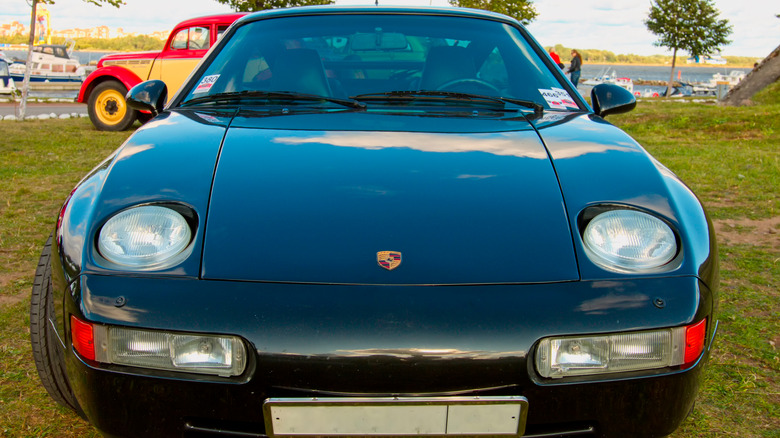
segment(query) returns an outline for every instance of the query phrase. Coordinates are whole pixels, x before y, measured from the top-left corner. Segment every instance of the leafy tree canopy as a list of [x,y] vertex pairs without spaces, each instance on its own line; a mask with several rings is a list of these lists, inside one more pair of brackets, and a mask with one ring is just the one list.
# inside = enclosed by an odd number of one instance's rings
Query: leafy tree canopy
[[672,63],[669,81],[667,87],[667,96],[671,95],[676,57],[678,50],[685,50],[695,57],[709,55],[719,50],[720,46],[731,43],[727,38],[732,29],[727,20],[718,18],[719,12],[714,6],[711,0],[652,0],[648,18],[644,22],[648,29],[659,38],[654,44],[658,46],[666,47],[672,50]]
[[229,5],[232,8],[237,11],[246,12],[259,11],[263,10],[301,6],[318,5],[325,5],[334,3],[334,0],[216,0],[220,3]]
[[651,4],[650,12],[645,24],[650,31],[659,38],[654,45],[666,47],[674,51],[683,50],[689,52],[691,56],[704,56],[719,51],[721,45],[725,45],[731,42],[727,38],[733,29],[726,19],[718,19],[719,12],[714,6],[711,0],[653,0]]
[[533,5],[531,0],[448,0],[451,5],[461,7],[486,10],[503,14],[515,18],[523,24],[527,25],[536,18],[538,14]]

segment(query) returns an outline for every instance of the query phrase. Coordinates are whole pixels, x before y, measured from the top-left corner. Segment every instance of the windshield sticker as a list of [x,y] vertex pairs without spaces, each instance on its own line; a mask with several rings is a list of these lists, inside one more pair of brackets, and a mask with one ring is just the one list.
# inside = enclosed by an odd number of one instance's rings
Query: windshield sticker
[[577,109],[578,107],[566,90],[555,88],[550,89],[540,89],[538,90],[545,100],[550,108],[557,109],[567,109],[572,108]]
[[218,74],[214,75],[205,76],[200,83],[193,92],[193,94],[203,93],[208,92],[213,85],[218,79],[221,76]]
[[540,94],[541,94],[550,108],[557,109],[566,109],[566,107],[563,103],[559,97],[557,92],[550,89],[539,89]]
[[578,109],[578,105],[576,103],[571,97],[567,91],[563,89],[553,87],[551,90],[557,92],[559,97],[561,101],[567,108],[571,108]]

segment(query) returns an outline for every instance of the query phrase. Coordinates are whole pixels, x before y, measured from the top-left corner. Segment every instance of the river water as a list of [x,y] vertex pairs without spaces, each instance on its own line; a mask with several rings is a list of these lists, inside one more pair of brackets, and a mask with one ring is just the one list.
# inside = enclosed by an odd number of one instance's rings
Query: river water
[[[671,65],[667,66],[616,65],[583,64],[581,79],[589,79],[597,76],[607,68],[616,72],[617,77],[628,77],[635,81],[639,80],[652,81],[668,81],[672,72]],[[673,74],[675,80],[680,80],[687,83],[706,82],[710,80],[715,73],[727,74],[732,71],[737,70],[747,73],[752,70],[749,68],[734,68],[727,65],[708,67],[684,65],[684,62],[682,66],[675,66]]]

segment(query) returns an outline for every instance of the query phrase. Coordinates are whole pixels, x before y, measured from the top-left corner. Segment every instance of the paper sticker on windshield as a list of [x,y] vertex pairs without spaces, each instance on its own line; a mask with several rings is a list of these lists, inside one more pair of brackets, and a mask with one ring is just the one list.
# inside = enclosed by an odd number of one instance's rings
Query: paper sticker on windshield
[[576,103],[571,97],[567,91],[563,89],[553,87],[551,90],[557,92],[560,99],[563,104],[568,108],[578,109],[578,105]]
[[218,74],[214,75],[205,76],[200,83],[193,92],[193,94],[203,93],[208,92],[213,85],[218,79],[221,76]]
[[550,108],[557,109],[579,108],[565,89],[553,88],[551,89],[539,89],[540,94],[542,95]]
[[550,108],[557,109],[566,109],[566,107],[562,101],[559,97],[557,92],[551,89],[539,89],[540,94],[541,94]]

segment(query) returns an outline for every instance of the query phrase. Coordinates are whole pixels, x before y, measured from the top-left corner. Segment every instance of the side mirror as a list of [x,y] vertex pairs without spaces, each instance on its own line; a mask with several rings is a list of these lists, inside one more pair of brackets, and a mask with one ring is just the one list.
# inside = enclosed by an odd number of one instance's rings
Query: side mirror
[[636,105],[636,100],[632,93],[622,87],[612,84],[600,84],[593,87],[591,94],[591,103],[596,114],[602,117],[612,114],[616,114],[628,112],[634,109]]
[[167,86],[162,80],[150,80],[140,83],[129,90],[126,96],[126,100],[129,107],[141,111],[147,111],[152,113],[152,117],[163,111],[167,98]]

